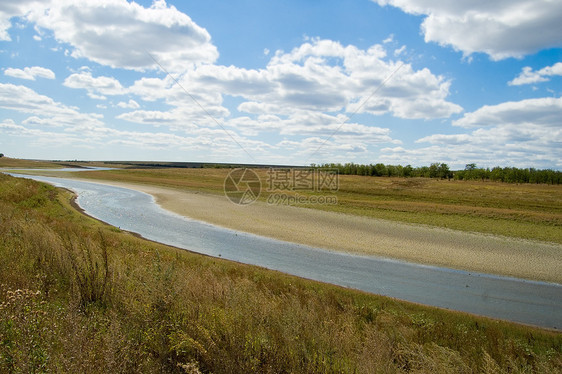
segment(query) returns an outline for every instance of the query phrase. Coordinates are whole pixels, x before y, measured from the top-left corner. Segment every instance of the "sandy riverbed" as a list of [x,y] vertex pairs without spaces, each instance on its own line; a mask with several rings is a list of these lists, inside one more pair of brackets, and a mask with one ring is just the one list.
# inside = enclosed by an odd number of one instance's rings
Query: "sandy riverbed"
[[553,244],[422,226],[289,206],[274,206],[259,202],[245,206],[236,205],[223,196],[153,186],[115,182],[102,182],[108,184],[139,190],[153,195],[162,207],[175,213],[221,226],[274,238],[333,250],[390,257],[421,263],[495,274],[562,283],[562,245]]

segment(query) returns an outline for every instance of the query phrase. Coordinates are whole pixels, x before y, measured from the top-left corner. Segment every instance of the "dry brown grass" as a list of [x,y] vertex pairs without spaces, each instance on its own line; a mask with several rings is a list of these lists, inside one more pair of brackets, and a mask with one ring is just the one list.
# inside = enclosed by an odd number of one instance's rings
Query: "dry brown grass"
[[[395,300],[305,280],[271,271],[198,255],[142,240],[79,215],[68,205],[69,193],[60,194],[51,187],[0,175],[0,372],[73,372],[88,373],[111,372],[203,372],[224,373],[247,372],[279,373],[288,372],[329,373],[335,372],[394,373],[466,372],[553,373],[562,371],[562,336],[558,333],[401,302]],[[92,287],[105,289],[101,298],[83,299],[88,290],[79,284],[89,278]],[[72,246],[64,244],[69,236]]]

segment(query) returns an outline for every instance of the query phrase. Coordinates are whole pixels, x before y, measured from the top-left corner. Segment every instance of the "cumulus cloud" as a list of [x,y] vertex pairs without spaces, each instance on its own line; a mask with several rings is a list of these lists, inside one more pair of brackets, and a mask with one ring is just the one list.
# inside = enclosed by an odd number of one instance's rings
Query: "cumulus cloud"
[[[288,53],[276,52],[265,69],[244,69],[232,66],[204,65],[180,78],[182,84],[193,92],[205,92],[210,90],[246,99],[237,110],[253,114],[272,114],[289,115],[297,111],[312,111],[335,112],[344,110],[351,113],[364,112],[375,114],[390,113],[397,117],[430,119],[448,117],[463,110],[460,106],[446,100],[449,93],[450,82],[431,73],[428,69],[414,70],[411,65],[389,60],[383,47],[377,44],[364,51],[352,45],[346,46],[330,40],[315,40],[303,44]],[[153,87],[164,84],[153,79],[144,81]],[[379,87],[389,77],[383,86]],[[372,96],[377,88],[377,94]]]
[[132,109],[136,109],[140,108],[140,105],[134,100],[131,99],[127,102],[119,102],[117,105],[118,107],[123,108]]
[[94,127],[104,127],[102,120],[103,116],[99,114],[89,113],[82,113],[77,109],[55,101],[50,97],[42,95],[27,87],[19,85],[7,84],[0,83],[0,108],[11,110],[21,113],[32,115],[23,122],[31,125],[57,127],[83,128]]
[[514,102],[507,102],[491,106],[486,105],[471,113],[467,113],[461,118],[453,122],[454,126],[469,128],[474,127],[483,127],[501,125],[525,126],[526,125],[538,125],[546,127],[557,128],[562,127],[562,98],[539,98],[535,99],[530,99]]
[[[91,157],[99,157],[99,151],[105,147],[109,150],[116,145],[128,147],[133,151],[142,150],[137,157],[141,157],[148,150],[162,151],[170,155],[189,152],[193,160],[203,160],[201,155],[205,156],[205,161],[222,160],[228,156],[242,159],[246,157],[244,151],[232,141],[231,135],[245,148],[267,156],[274,147],[262,141],[246,138],[231,131],[227,134],[223,129],[192,126],[182,135],[172,133],[168,130],[164,132],[142,131],[126,131],[113,128],[107,126],[102,115],[93,113],[82,113],[78,108],[65,105],[24,86],[0,83],[0,106],[3,110],[4,118],[0,120],[0,133],[18,139],[19,143],[30,149],[51,148],[53,157],[70,158],[75,157],[75,149],[91,149],[96,151]],[[19,117],[29,115],[19,122],[9,118],[11,110]],[[180,114],[175,118],[181,118]]]
[[[207,64],[199,66],[177,77],[178,82],[168,76],[161,78],[148,77],[137,80],[126,92],[150,102],[163,101],[170,106],[169,110],[136,110],[118,115],[118,119],[143,125],[168,128],[189,133],[199,132],[204,128],[224,131],[217,126],[217,121],[235,136],[250,137],[272,134],[284,138],[281,142],[270,145],[286,154],[290,148],[295,162],[316,161],[323,157],[333,158],[336,152],[351,159],[367,154],[384,144],[402,144],[399,140],[392,138],[390,129],[369,124],[356,123],[351,120],[354,113],[389,114],[397,117],[427,119],[446,118],[463,110],[460,106],[448,101],[450,81],[435,75],[428,69],[415,70],[411,65],[389,59],[383,46],[375,45],[367,49],[360,49],[354,46],[344,46],[334,41],[313,39],[288,52],[275,51],[265,69],[253,69]],[[242,100],[236,109],[239,113],[231,114],[222,104],[224,95]],[[267,154],[260,153],[260,157],[276,160],[270,148]],[[393,73],[393,77],[373,96],[373,92]],[[321,148],[312,156],[313,148]],[[365,105],[358,107],[367,98]]]
[[436,42],[444,46],[450,46],[462,52],[466,56],[476,52],[482,52],[488,54],[494,61],[512,57],[520,58],[546,48],[561,47],[562,24],[559,19],[562,12],[562,2],[546,0],[520,0],[470,1],[408,0],[373,0],[382,6],[389,5],[397,7],[410,14],[426,16],[421,26],[426,42]]
[[0,40],[7,41],[12,41],[8,31],[12,27],[11,19],[14,17],[20,17],[26,14],[30,10],[37,6],[41,6],[38,1],[34,0],[8,0],[0,2]]
[[[220,119],[228,114],[220,110],[222,108],[218,107],[214,110],[211,108],[204,110],[193,104],[174,108],[166,111],[152,110],[137,110],[120,114],[116,118],[134,123],[146,125],[152,125],[157,127],[164,126],[168,127],[173,130],[191,131],[201,128],[217,127],[217,123],[213,119],[217,120],[217,122],[222,123]],[[212,115],[211,119],[208,114]]]
[[450,134],[433,134],[417,140],[417,144],[430,144],[426,147],[407,149],[400,147],[388,147],[381,150],[383,162],[396,163],[427,164],[435,161],[446,162],[458,168],[470,163],[476,163],[482,167],[507,166],[550,168],[554,165],[562,167],[562,151],[560,147],[562,143],[562,98],[541,98],[502,103],[494,106],[485,106],[473,112],[454,122],[454,125],[474,129],[468,133]]
[[105,95],[121,95],[127,92],[118,80],[112,77],[101,76],[97,77],[93,77],[89,71],[81,71],[83,72],[73,74],[66,78],[62,85],[70,88],[79,89],[85,89],[87,92],[89,97],[96,99],[105,99]]
[[201,63],[213,63],[218,57],[217,49],[211,42],[211,37],[205,29],[199,26],[188,16],[162,0],[156,1],[149,8],[124,0],[86,0],[78,2],[71,0],[58,0],[48,3],[42,3],[29,11],[25,17],[42,29],[52,31],[56,40],[71,46],[71,55],[76,58],[86,58],[97,63],[115,68],[142,70],[157,68],[153,57],[169,70],[180,71]]
[[516,86],[520,85],[537,83],[549,81],[551,76],[562,76],[562,62],[557,62],[556,64],[542,68],[542,69],[535,71],[530,67],[524,67],[519,75],[511,81],[507,83],[512,86]]
[[55,74],[52,70],[45,68],[37,66],[31,67],[25,67],[24,69],[10,68],[6,68],[4,71],[4,75],[16,78],[30,80],[35,80],[37,77],[42,78],[51,79],[55,79]]
[[[121,114],[116,118],[130,122],[192,132],[207,128],[218,128],[216,121],[233,133],[248,137],[259,136],[263,134],[276,134],[284,138],[283,142],[271,146],[285,148],[291,146],[301,163],[312,152],[311,146],[324,144],[314,157],[333,155],[338,149],[353,159],[383,144],[401,144],[399,140],[393,138],[388,128],[352,122],[351,118],[355,113],[388,114],[401,118],[431,119],[448,117],[463,110],[460,106],[448,101],[450,81],[435,75],[428,69],[415,70],[411,65],[390,59],[383,45],[375,45],[367,49],[360,49],[354,46],[345,46],[330,40],[312,39],[289,52],[276,51],[265,68],[253,69],[207,64],[199,66],[178,76],[176,81],[168,76],[161,78],[146,77],[138,80],[127,89],[128,94],[136,95],[146,101],[163,101],[172,108],[168,110],[137,110]],[[224,96],[238,97],[242,101],[236,108],[239,113],[232,115],[222,104]],[[394,74],[381,88],[381,83]],[[378,88],[377,95],[372,94]]]

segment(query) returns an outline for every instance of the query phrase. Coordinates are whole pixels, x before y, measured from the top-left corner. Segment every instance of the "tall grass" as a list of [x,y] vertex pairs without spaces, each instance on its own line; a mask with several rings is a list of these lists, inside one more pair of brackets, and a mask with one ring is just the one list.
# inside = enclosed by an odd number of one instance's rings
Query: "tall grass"
[[35,182],[0,175],[0,342],[0,373],[33,372],[128,373],[133,372],[202,373],[404,373],[553,373],[562,371],[562,336],[558,333],[401,302],[392,299],[314,282],[255,267],[202,256],[142,240],[78,214],[68,204],[69,194]]

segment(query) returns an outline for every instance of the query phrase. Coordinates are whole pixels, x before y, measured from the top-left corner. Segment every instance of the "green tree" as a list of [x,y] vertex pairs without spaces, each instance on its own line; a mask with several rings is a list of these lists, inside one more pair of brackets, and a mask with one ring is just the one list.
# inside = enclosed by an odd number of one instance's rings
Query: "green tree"
[[441,163],[438,167],[438,177],[442,179],[451,179],[452,175],[448,165],[444,163]]
[[408,165],[403,168],[403,175],[404,177],[408,177],[412,176],[413,171],[413,167],[410,165]]
[[429,177],[431,178],[435,178],[439,177],[439,168],[440,164],[438,163],[432,163],[429,168]]
[[378,176],[386,176],[387,174],[387,169],[385,165],[381,163],[379,163],[375,165],[375,175]]

